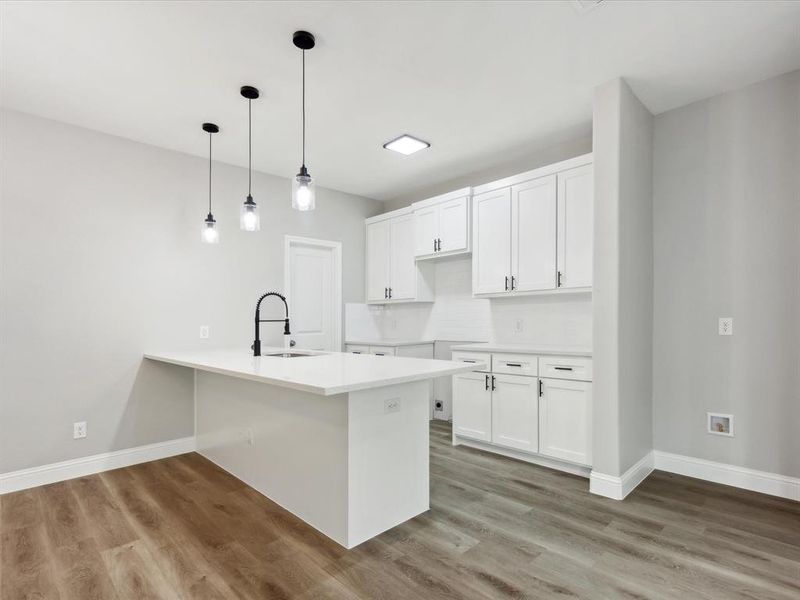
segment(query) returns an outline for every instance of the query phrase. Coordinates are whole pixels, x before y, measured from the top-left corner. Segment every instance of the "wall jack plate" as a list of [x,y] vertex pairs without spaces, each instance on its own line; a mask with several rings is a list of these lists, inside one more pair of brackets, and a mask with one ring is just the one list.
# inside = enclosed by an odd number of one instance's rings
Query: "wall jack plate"
[[73,439],[79,439],[86,438],[87,434],[87,424],[84,420],[84,422],[77,422],[73,423]]

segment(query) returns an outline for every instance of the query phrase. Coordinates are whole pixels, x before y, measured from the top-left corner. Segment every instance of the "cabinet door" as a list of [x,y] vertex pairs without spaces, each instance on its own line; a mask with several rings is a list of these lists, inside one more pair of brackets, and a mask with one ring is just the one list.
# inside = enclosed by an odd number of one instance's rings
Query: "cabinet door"
[[558,270],[560,274],[560,287],[567,288],[590,287],[592,282],[593,210],[593,172],[592,165],[586,165],[558,174]]
[[556,175],[551,175],[517,185],[511,187],[512,211],[511,259],[515,290],[522,291],[547,290],[556,288],[556,208],[557,204]]
[[491,393],[486,384],[488,374],[472,372],[453,376],[453,428],[456,435],[484,441],[491,441]]
[[440,252],[467,251],[469,246],[469,217],[468,213],[469,203],[469,198],[465,197],[445,202],[439,205],[439,232],[437,236],[441,241],[440,246]]
[[403,216],[397,217],[389,220],[390,228],[390,272],[389,285],[391,289],[390,300],[413,300],[416,296],[417,267],[415,260],[415,226],[413,213]]
[[438,205],[435,205],[415,210],[414,212],[416,235],[416,243],[415,256],[425,256],[435,254],[436,250],[435,242],[439,235],[439,217],[440,211]]
[[389,286],[389,222],[385,220],[367,224],[366,255],[366,293],[367,301],[383,301],[385,297],[385,291]]
[[530,452],[538,452],[538,378],[533,377],[498,374],[494,374],[494,390],[492,394],[492,442],[498,445]]
[[476,195],[473,200],[473,293],[477,294],[506,292],[506,279],[511,277],[511,188],[504,188],[499,190]]
[[539,400],[539,450],[541,454],[579,464],[592,465],[592,395],[590,382],[563,380],[542,378],[542,395]]

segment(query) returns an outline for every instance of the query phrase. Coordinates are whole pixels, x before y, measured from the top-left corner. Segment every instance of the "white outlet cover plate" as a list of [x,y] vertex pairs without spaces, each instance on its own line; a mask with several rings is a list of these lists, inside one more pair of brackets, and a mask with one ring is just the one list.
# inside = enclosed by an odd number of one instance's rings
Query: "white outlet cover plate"
[[210,326],[206,325],[201,325],[200,328],[200,339],[208,339],[210,336]]
[[73,425],[73,439],[81,439],[86,437],[87,433],[87,422],[75,422]]
[[733,317],[719,317],[718,329],[719,335],[733,335]]

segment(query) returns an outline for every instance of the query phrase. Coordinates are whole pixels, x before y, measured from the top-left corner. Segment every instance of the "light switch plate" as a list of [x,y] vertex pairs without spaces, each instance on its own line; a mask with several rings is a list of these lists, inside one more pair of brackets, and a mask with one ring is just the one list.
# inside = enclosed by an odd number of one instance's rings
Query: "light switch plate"
[[718,329],[719,335],[733,335],[733,317],[719,317]]
[[210,326],[206,325],[201,325],[200,328],[200,339],[208,339],[210,336]]

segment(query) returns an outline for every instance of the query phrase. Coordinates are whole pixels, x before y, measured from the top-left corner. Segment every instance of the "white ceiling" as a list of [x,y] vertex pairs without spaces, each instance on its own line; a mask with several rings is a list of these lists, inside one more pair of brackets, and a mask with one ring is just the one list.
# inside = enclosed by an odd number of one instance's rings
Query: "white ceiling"
[[[296,173],[300,160],[300,52],[290,43],[293,30],[305,28],[317,35],[317,47],[307,54],[308,110],[308,168],[320,185],[383,200],[513,159],[518,155],[586,133],[590,125],[592,87],[622,75],[654,114],[800,67],[800,2],[607,2],[582,15],[570,1],[558,2],[11,2],[2,2],[2,102],[3,106],[204,157],[207,147],[200,123],[210,120],[220,124],[221,132],[215,139],[215,158],[246,167],[246,101],[237,94],[242,83],[260,87],[263,98],[254,102],[254,167],[261,171],[287,176]],[[406,131],[433,143],[431,148],[407,157],[381,149],[382,143]]]

